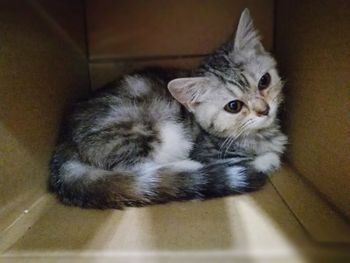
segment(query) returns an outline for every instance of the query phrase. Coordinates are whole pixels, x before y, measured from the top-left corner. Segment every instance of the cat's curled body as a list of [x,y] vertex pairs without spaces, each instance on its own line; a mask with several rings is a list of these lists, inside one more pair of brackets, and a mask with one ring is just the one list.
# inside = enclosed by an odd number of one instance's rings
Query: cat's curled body
[[125,76],[87,100],[76,104],[66,121],[51,161],[50,187],[64,203],[85,207],[106,208],[121,208],[125,206],[137,206],[179,200],[204,199],[251,191],[259,188],[264,184],[267,174],[280,166],[280,156],[285,149],[286,138],[280,131],[276,116],[278,106],[282,99],[281,91],[282,84],[275,68],[275,61],[263,48],[253,27],[249,13],[246,9],[242,14],[234,41],[219,49],[205,61],[200,68],[192,72],[187,72],[160,70],[147,70]]

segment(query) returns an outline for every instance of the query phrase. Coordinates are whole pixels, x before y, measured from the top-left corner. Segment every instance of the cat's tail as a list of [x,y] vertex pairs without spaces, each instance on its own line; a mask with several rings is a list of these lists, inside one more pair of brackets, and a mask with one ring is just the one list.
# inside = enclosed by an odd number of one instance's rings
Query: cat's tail
[[72,205],[77,205],[82,207],[103,208],[122,208],[126,206],[143,206],[145,205],[180,200],[205,199],[252,191],[261,187],[266,182],[266,176],[256,172],[250,168],[239,157],[227,160],[221,160],[209,165],[204,166],[198,163],[188,160],[175,163],[166,166],[162,166],[151,163],[146,163],[138,166],[130,170],[108,171],[95,168],[78,161],[68,161],[57,167],[51,164],[51,171],[52,175],[50,184],[53,191],[57,193],[62,202]]

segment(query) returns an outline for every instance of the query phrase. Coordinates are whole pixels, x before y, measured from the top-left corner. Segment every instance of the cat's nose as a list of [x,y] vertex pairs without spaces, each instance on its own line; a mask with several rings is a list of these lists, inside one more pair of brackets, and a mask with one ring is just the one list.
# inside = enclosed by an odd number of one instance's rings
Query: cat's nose
[[268,104],[265,104],[265,108],[257,110],[256,112],[259,117],[263,116],[267,116],[269,114],[270,108]]

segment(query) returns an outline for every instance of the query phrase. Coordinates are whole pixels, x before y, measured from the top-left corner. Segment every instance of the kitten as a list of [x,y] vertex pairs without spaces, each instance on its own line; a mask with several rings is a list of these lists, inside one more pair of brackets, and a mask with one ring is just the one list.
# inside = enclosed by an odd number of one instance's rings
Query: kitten
[[50,186],[63,203],[85,207],[104,208],[122,208],[126,206],[137,206],[179,200],[204,199],[252,191],[261,187],[266,182],[266,175],[280,166],[280,156],[284,151],[287,138],[281,133],[276,116],[278,107],[282,100],[282,83],[276,69],[276,62],[264,49],[255,30],[247,8],[241,16],[234,41],[227,44],[208,57],[201,67],[191,73],[161,70],[148,70],[123,77],[88,100],[76,104],[67,120],[52,158]]

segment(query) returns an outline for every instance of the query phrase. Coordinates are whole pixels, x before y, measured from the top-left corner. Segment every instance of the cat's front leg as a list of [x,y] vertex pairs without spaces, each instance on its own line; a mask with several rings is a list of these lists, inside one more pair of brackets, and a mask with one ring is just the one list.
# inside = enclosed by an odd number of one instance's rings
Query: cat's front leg
[[279,131],[277,131],[274,135],[267,140],[263,140],[260,144],[256,153],[256,156],[253,161],[252,164],[256,171],[268,174],[280,168],[281,164],[281,156],[285,150],[286,145],[288,140],[286,135]]
[[273,152],[267,152],[260,155],[259,155],[253,160],[252,164],[256,171],[268,174],[276,170],[281,166],[281,162],[280,157],[277,153]]

